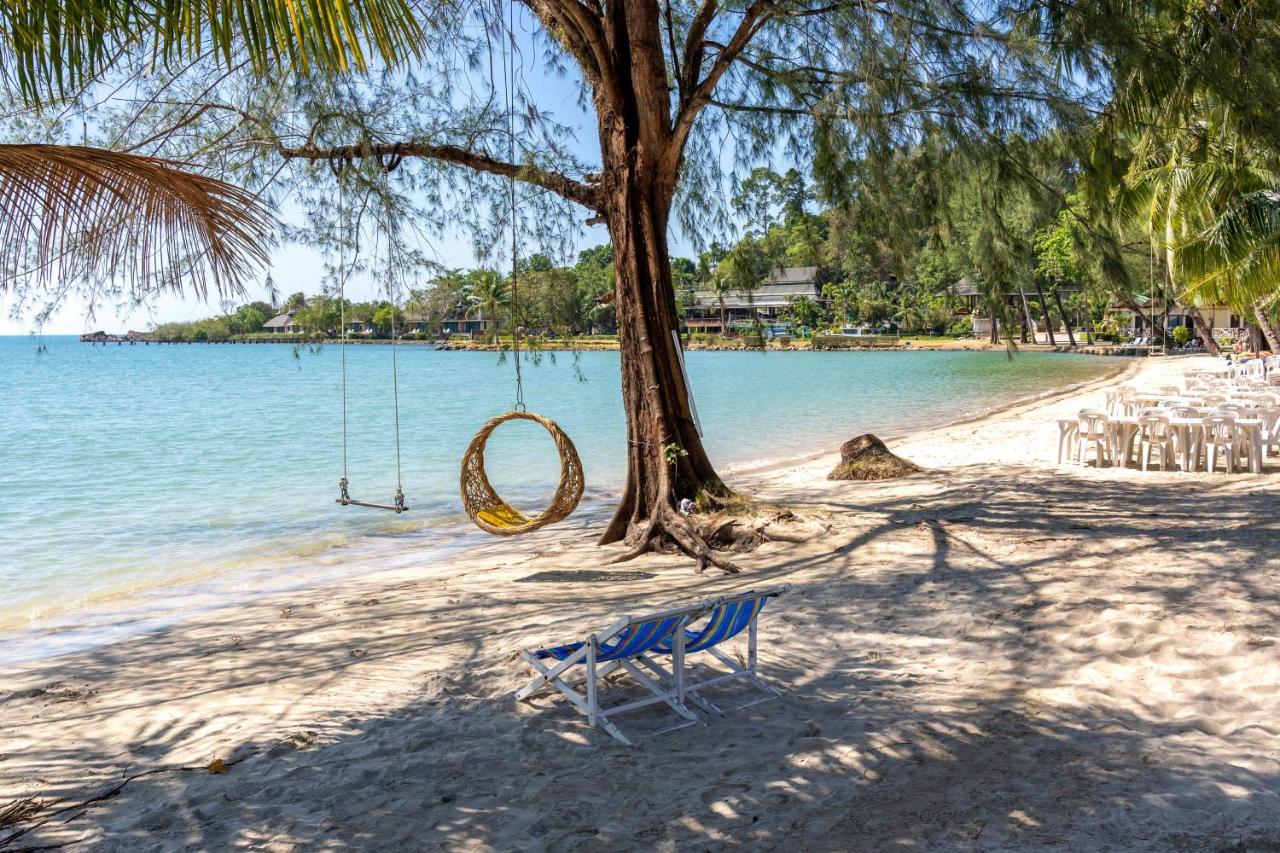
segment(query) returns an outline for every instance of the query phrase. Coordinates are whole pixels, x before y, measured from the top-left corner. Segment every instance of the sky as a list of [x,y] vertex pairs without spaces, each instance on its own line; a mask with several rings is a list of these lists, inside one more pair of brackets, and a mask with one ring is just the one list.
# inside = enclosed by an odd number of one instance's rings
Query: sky
[[[101,306],[92,318],[83,299],[71,298],[44,325],[44,334],[77,334],[98,329],[116,334],[131,330],[144,331],[161,322],[196,320],[220,313],[216,295],[205,303],[193,296],[162,296],[141,307],[127,306],[123,311],[111,306]],[[599,163],[594,116],[586,113],[578,104],[576,81],[541,73],[535,63],[541,49],[533,48],[526,35],[529,48],[522,51],[526,59],[524,75],[540,108],[553,111],[562,123],[579,125],[575,153],[587,162]],[[283,245],[273,254],[270,264],[256,283],[247,284],[244,302],[267,298],[265,283],[268,272],[271,276],[276,290],[282,297],[300,290],[308,295],[320,292],[325,258],[314,248],[298,245]],[[475,264],[471,241],[465,233],[445,234],[434,246],[440,262],[450,267],[469,267]],[[31,316],[12,317],[13,299],[0,292],[0,335],[23,335],[34,331]],[[575,247],[579,250],[608,241],[604,227],[583,228]],[[356,301],[375,298],[375,284],[367,281],[351,283],[346,294]],[[677,233],[671,233],[671,249],[674,255],[692,255],[690,244]],[[293,225],[302,224],[300,212],[286,209],[279,212],[280,220]]]

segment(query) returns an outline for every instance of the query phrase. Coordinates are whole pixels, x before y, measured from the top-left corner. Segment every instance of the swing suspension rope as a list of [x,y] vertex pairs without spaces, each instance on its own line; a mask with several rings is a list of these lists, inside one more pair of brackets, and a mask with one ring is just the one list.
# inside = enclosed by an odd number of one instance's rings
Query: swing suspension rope
[[[577,507],[584,490],[584,474],[576,449],[566,433],[552,420],[528,411],[524,402],[520,353],[517,193],[516,179],[513,174],[508,180],[508,203],[511,232],[511,317],[515,379],[515,401],[513,409],[489,420],[471,441],[463,457],[460,485],[463,504],[469,517],[478,527],[492,534],[506,536],[529,532],[564,519]],[[559,484],[550,503],[541,513],[528,515],[514,508],[498,495],[488,480],[484,460],[487,442],[494,429],[513,420],[533,421],[547,430],[556,446],[560,464]],[[506,97],[509,162],[516,163],[515,118],[515,58],[511,40],[514,34],[514,3],[508,2],[499,6],[499,21],[506,14],[502,67]]]
[[[512,273],[511,320],[513,339],[513,358],[516,388],[514,411],[521,412],[527,411],[523,396],[522,376],[520,355],[518,268],[517,185],[515,174],[508,176],[509,213],[511,228],[511,255]],[[516,143],[515,138],[515,62],[510,42],[514,32],[514,3],[506,3],[507,33],[502,59],[506,93],[508,144],[508,162],[515,164]]]
[[[398,306],[399,289],[392,252],[392,242],[389,224],[384,226],[386,239],[387,287],[391,302],[391,350],[396,476],[396,490],[393,504],[381,504],[353,499],[349,493],[349,474],[346,347],[349,331],[345,318],[345,284],[350,271],[346,263],[346,239],[339,239],[339,302],[341,333],[340,337],[342,401],[343,474],[339,482],[339,495],[336,502],[344,506],[354,506],[390,510],[398,514],[406,511],[402,482],[400,427],[398,395],[398,372],[396,342],[397,331],[395,316]],[[330,160],[330,167],[339,182],[339,214],[347,219],[345,174],[352,166],[351,158]],[[377,160],[383,179],[383,194],[389,194],[389,175],[404,158],[397,145],[388,161]],[[351,224],[348,233],[352,240],[357,258],[359,254],[359,224]]]

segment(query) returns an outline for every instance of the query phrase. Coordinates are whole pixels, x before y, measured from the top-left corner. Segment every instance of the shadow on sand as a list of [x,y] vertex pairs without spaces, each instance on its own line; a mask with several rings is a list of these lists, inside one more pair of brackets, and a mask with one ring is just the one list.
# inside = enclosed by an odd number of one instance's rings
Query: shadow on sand
[[[1238,683],[1215,690],[1212,656],[1198,645],[1146,647],[1141,626],[1169,619],[1255,638],[1254,653],[1278,655],[1280,572],[1273,554],[1280,500],[1263,487],[1163,479],[1095,481],[1032,470],[957,470],[903,496],[872,488],[816,508],[853,518],[833,552],[796,557],[783,547],[750,565],[750,583],[791,580],[797,592],[769,607],[762,622],[762,671],[787,697],[696,726],[656,736],[671,719],[655,709],[619,719],[642,746],[628,751],[549,696],[520,707],[510,696],[525,675],[513,638],[538,634],[543,617],[526,616],[511,625],[506,602],[533,600],[581,625],[577,612],[618,613],[665,601],[564,573],[505,592],[461,593],[446,606],[423,608],[410,587],[384,595],[385,623],[418,627],[380,633],[354,606],[343,613],[368,632],[356,656],[348,641],[289,641],[307,630],[302,612],[266,629],[227,623],[222,644],[194,646],[179,628],[76,656],[73,687],[52,661],[49,690],[4,695],[0,706],[34,708],[31,725],[71,725],[138,712],[139,724],[126,755],[93,751],[93,737],[9,755],[8,786],[19,771],[46,779],[43,797],[82,800],[125,772],[159,764],[207,721],[176,715],[162,727],[137,696],[173,693],[186,661],[209,655],[250,656],[198,690],[183,685],[178,702],[306,679],[313,726],[226,741],[229,773],[169,772],[135,779],[109,800],[27,832],[13,847],[78,842],[96,849],[436,849],[1155,850],[1280,851],[1279,674],[1242,699]],[[409,695],[391,710],[373,714],[324,701],[325,685],[353,678],[397,678]],[[1172,659],[1196,689],[1170,696],[1145,683],[1144,664]],[[1124,664],[1132,675],[1081,693],[1092,668]],[[1127,645],[1107,644],[1126,631],[1113,611],[1136,603],[1144,608]],[[426,671],[412,661],[447,646],[448,666]],[[142,679],[121,695],[105,689],[116,678]],[[795,495],[792,504],[815,507],[813,495]],[[330,620],[327,634],[349,634]]]

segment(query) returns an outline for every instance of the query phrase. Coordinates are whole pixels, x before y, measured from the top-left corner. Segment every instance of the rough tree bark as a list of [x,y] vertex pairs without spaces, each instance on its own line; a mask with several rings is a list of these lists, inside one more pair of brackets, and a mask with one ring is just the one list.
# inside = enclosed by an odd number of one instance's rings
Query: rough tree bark
[[670,99],[658,17],[642,3],[614,3],[604,21],[615,76],[611,98],[596,97],[603,168],[601,178],[603,215],[613,245],[623,399],[627,417],[628,473],[622,501],[600,539],[601,544],[624,541],[630,548],[622,560],[668,541],[698,560],[700,566],[714,564],[731,571],[733,567],[715,556],[688,519],[677,510],[680,500],[727,494],[706,453],[692,415],[677,339],[678,318],[667,243],[669,220],[676,187],[682,143],[671,120]]
[[1053,346],[1057,345],[1047,299],[1046,298],[1041,284],[1038,279],[1035,284],[1041,310],[1045,324],[1049,344]]
[[[1021,308],[1020,317],[1023,332],[1022,337],[1022,343],[1036,343],[1035,324],[1032,318],[1027,298],[1023,287],[1019,284],[1019,303]],[[1028,341],[1028,333],[1031,337]]]
[[1069,344],[1072,349],[1076,348],[1077,344],[1070,321],[1061,299],[1060,293],[1055,285],[1053,292],[1055,302],[1062,320],[1063,325],[1069,340]]
[[1257,324],[1266,342],[1267,347],[1274,353],[1280,353],[1280,342],[1275,329],[1263,307],[1263,303],[1259,301],[1254,303],[1253,308]]

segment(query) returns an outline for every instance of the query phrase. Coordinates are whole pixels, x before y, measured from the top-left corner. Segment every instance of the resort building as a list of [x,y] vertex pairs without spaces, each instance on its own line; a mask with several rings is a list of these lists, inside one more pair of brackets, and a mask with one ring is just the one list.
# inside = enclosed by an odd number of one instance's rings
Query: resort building
[[491,324],[488,319],[461,313],[449,315],[440,322],[442,336],[461,335],[482,335],[489,332]]
[[[1197,308],[1206,323],[1213,331],[1215,337],[1236,339],[1247,335],[1249,320],[1234,313],[1226,305],[1205,305]],[[1150,324],[1149,316],[1125,305],[1114,304],[1106,310],[1106,318],[1115,322],[1117,327],[1123,332],[1137,335],[1142,333]],[[1194,323],[1187,306],[1179,302],[1166,306],[1157,302],[1156,311],[1168,331],[1184,325],[1194,331]],[[1134,300],[1145,312],[1150,301],[1149,297],[1140,295]]]
[[711,290],[695,291],[685,317],[685,324],[690,332],[721,333],[734,329],[752,328],[756,319],[766,327],[766,333],[783,326],[782,319],[793,302],[802,296],[824,305],[826,301],[822,294],[822,283],[819,268],[815,266],[773,268],[766,279],[752,292],[736,291],[723,294],[723,312],[721,297]]
[[278,334],[282,334],[295,331],[296,327],[293,323],[293,312],[284,312],[268,320],[263,326],[263,331],[269,333]]
[[414,333],[420,334],[430,332],[430,323],[426,315],[414,312],[410,312],[405,315],[403,322],[403,329],[405,334]]
[[[950,291],[954,300],[953,317],[959,319],[966,317],[971,318],[975,338],[989,337],[991,333],[990,310],[982,304],[982,297],[977,283],[968,278],[963,278],[951,285]],[[1023,319],[1026,311],[1030,312],[1028,330],[1035,332],[1045,332],[1043,313],[1036,311],[1041,293],[1033,289],[1011,293],[1006,296],[1010,316]],[[1049,301],[1050,315],[1057,325],[1054,330],[1055,334],[1067,331],[1061,325],[1058,307],[1051,291],[1046,290],[1043,295]],[[1068,282],[1056,284],[1056,291],[1059,296],[1080,292],[1080,285]],[[1074,317],[1069,317],[1074,328],[1083,327],[1083,317]]]

